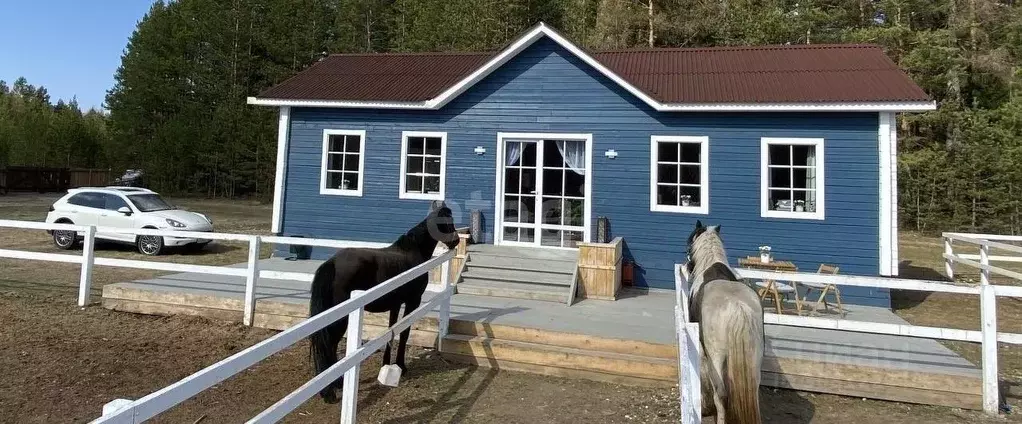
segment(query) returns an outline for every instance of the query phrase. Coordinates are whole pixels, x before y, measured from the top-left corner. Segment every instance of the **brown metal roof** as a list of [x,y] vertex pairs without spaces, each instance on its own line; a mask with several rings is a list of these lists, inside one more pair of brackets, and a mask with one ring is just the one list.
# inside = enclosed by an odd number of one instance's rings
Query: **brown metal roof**
[[423,53],[419,54],[352,54],[330,55],[307,69],[261,93],[258,97],[263,98],[305,100],[416,102],[426,101],[436,96],[484,64],[493,53]]
[[[616,74],[657,101],[670,104],[733,103],[903,102],[930,101],[930,97],[890,60],[877,45],[801,45],[716,48],[679,48],[605,51],[590,53],[594,58]],[[497,53],[421,53],[417,54],[358,54],[332,55],[285,81],[261,93],[258,98],[292,100],[423,102],[434,98],[479,68]]]
[[592,55],[612,71],[662,103],[772,103],[930,101],[928,95],[891,61],[878,46],[862,45],[810,45],[806,46],[770,46],[731,48],[661,49],[599,52]]

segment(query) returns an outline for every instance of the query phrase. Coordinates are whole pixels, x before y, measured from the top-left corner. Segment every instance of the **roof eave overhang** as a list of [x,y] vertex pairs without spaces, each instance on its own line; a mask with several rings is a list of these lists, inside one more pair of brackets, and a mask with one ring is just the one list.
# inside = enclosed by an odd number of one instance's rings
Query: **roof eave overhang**
[[936,103],[932,101],[912,101],[910,102],[825,102],[803,103],[714,103],[692,104],[664,104],[656,110],[667,112],[920,112],[936,110]]
[[272,106],[342,108],[410,109],[431,110],[439,109],[502,66],[541,38],[548,37],[608,78],[656,110],[666,112],[705,112],[814,111],[904,112],[933,110],[937,107],[934,102],[886,102],[864,103],[734,103],[688,104],[660,103],[606,67],[579,47],[569,41],[547,25],[541,23],[525,33],[475,71],[430,100],[419,102],[341,101],[275,99],[269,98],[248,97],[248,103],[253,105]]
[[286,107],[335,108],[359,108],[382,109],[430,109],[425,102],[400,102],[378,101],[349,101],[327,100],[303,99],[283,99],[252,97],[248,97],[247,104],[259,106]]
[[[914,102],[859,102],[799,103],[693,103],[689,104],[677,103],[657,103],[653,108],[663,112],[922,112],[936,110],[936,103],[932,101],[916,101]],[[285,107],[334,108],[439,110],[443,105],[431,101],[423,102],[340,101],[262,98],[248,97],[248,104],[260,106]]]

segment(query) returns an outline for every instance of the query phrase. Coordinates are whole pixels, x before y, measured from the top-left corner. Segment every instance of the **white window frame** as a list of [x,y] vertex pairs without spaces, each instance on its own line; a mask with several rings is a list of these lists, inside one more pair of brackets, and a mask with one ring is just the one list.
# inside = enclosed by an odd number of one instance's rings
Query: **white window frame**
[[[761,141],[761,217],[768,218],[779,218],[798,219],[821,220],[825,219],[825,163],[824,138],[819,138],[763,137]],[[769,209],[769,149],[770,145],[799,145],[815,147],[816,163],[815,167],[816,191],[815,212],[778,211]]]
[[[323,132],[323,143],[321,155],[321,177],[319,186],[321,195],[335,195],[361,197],[363,194],[363,190],[366,181],[364,169],[366,150],[366,130],[325,129]],[[359,161],[358,169],[359,181],[358,189],[348,189],[326,188],[330,142],[330,137],[334,135],[355,136],[360,136]]]
[[[688,213],[705,215],[709,213],[710,194],[709,187],[709,138],[705,136],[678,136],[652,135],[650,145],[650,210],[654,212]],[[658,145],[662,142],[683,143],[700,144],[700,206],[661,205],[657,203],[658,185]]]
[[[399,190],[399,199],[430,200],[444,200],[446,191],[446,178],[447,132],[406,131],[402,131],[402,135],[400,159]],[[406,191],[407,153],[408,155],[408,140],[413,137],[441,138],[441,143],[439,185],[439,191],[431,193],[410,193]]]

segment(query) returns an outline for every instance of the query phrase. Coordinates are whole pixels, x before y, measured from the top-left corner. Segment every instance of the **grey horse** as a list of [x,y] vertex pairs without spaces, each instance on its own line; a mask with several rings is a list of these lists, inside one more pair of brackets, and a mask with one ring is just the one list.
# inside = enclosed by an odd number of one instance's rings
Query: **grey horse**
[[692,282],[689,319],[700,324],[700,340],[702,347],[702,363],[700,374],[702,384],[703,416],[715,415],[717,424],[760,424],[759,391],[764,343],[763,309],[755,291],[739,280],[729,266],[718,226],[705,226],[699,220],[688,240],[689,259],[686,266]]

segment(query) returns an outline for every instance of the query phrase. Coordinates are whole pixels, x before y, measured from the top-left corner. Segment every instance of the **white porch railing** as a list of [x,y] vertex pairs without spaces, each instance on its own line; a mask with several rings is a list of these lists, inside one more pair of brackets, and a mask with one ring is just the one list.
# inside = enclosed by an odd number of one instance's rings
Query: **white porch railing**
[[[358,369],[362,361],[434,309],[438,309],[438,342],[446,335],[454,286],[450,284],[449,269],[455,250],[435,253],[433,258],[367,291],[354,291],[350,299],[173,384],[135,401],[119,400],[110,403],[96,423],[137,423],[153,417],[305,338],[345,316],[350,316],[346,357],[255,417],[250,422],[275,422],[344,374],[346,379],[342,399],[341,423],[355,423]],[[335,248],[382,247],[387,244],[304,238],[142,229],[128,229],[21,221],[0,220],[0,228],[77,231],[83,235],[82,254],[66,254],[0,249],[0,258],[8,258],[81,264],[78,305],[84,307],[90,302],[93,265],[177,272],[186,272],[241,277],[246,277],[244,320],[246,325],[252,325],[255,309],[254,294],[259,278],[266,278],[310,282],[315,274],[264,270],[258,268],[261,243],[294,244]],[[248,267],[241,268],[95,257],[94,249],[97,232],[248,242]],[[438,266],[441,266],[440,289],[431,300],[410,313],[381,335],[363,344],[361,326],[364,306]]]
[[[764,324],[770,324],[834,330],[980,343],[982,347],[983,403],[984,412],[997,415],[999,408],[997,353],[997,342],[1022,345],[1022,334],[997,332],[996,319],[996,300],[997,296],[1022,298],[1022,287],[997,285],[964,285],[932,281],[859,276],[806,273],[784,273],[738,268],[734,270],[740,279],[770,279],[778,281],[821,283],[849,286],[868,287],[918,291],[980,295],[981,316],[980,331],[935,327],[881,323],[765,313]],[[676,286],[688,287],[686,272],[678,272]]]

